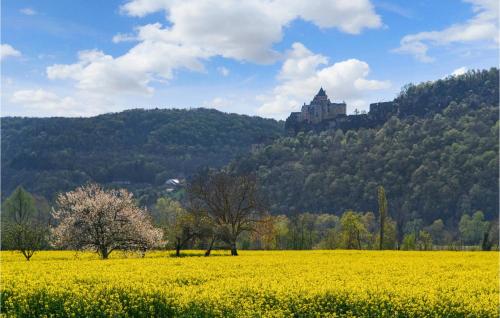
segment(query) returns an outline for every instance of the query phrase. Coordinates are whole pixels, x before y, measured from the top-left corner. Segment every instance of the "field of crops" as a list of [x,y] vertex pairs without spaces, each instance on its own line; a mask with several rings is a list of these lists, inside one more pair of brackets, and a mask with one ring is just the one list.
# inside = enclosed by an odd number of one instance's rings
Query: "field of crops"
[[239,257],[230,257],[223,253],[206,258],[197,256],[197,252],[191,252],[190,256],[180,258],[170,257],[168,252],[150,252],[143,259],[135,255],[116,253],[108,260],[100,260],[92,253],[62,252],[38,252],[29,263],[21,255],[11,252],[1,252],[1,302],[2,316],[33,317],[56,316],[85,317],[170,317],[435,317],[497,317],[499,296],[498,275],[499,252],[442,252],[350,251],[242,251]]

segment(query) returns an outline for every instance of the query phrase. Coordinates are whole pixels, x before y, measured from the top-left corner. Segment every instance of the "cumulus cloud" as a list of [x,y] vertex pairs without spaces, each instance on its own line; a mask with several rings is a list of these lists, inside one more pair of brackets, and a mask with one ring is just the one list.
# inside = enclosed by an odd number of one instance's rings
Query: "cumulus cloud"
[[[317,0],[313,2],[298,0],[253,0],[247,1],[225,0],[204,0],[200,1],[190,0],[131,0],[121,7],[121,11],[127,15],[142,17],[158,11],[165,11],[167,17],[174,25],[173,29],[177,28],[186,35],[200,28],[196,25],[191,29],[189,25],[191,23],[207,26],[213,31],[214,29],[221,34],[228,34],[235,32],[247,33],[249,29],[265,29],[266,25],[280,28],[296,18],[301,18],[311,22],[322,28],[330,28],[335,27],[345,32],[357,34],[364,28],[377,28],[381,26],[381,19],[375,12],[373,6],[369,0]],[[199,18],[195,20],[185,20],[189,18]],[[228,30],[222,27],[229,25]],[[206,31],[204,28],[199,31]],[[239,28],[234,28],[235,24]],[[273,27],[272,31],[277,31]]]
[[1,44],[0,49],[0,60],[2,60],[9,57],[17,57],[21,56],[21,52],[12,47],[11,45],[7,44]]
[[420,61],[426,63],[434,61],[434,58],[427,54],[430,47],[450,44],[455,43],[470,43],[483,41],[498,44],[499,42],[499,4],[498,0],[464,0],[472,5],[472,9],[474,13],[473,17],[464,23],[460,24],[456,24],[439,31],[419,32],[421,33],[407,35],[402,38],[400,42],[400,47],[394,50],[394,52],[410,54]]
[[[279,53],[272,49],[272,45],[281,40],[284,27],[297,18],[307,20],[321,28],[337,28],[344,32],[355,34],[359,33],[366,28],[377,28],[381,26],[381,19],[375,12],[373,7],[369,0],[319,0],[312,2],[307,2],[299,0],[253,0],[247,1],[225,0],[132,0],[121,7],[121,11],[128,15],[141,17],[159,11],[165,11],[167,20],[173,25],[163,31],[161,38],[165,41],[173,42],[179,44],[199,47],[213,55],[259,63],[272,63],[279,57]],[[116,41],[131,38],[118,35]]]
[[366,62],[355,59],[350,59],[332,64],[328,64],[328,59],[320,54],[315,54],[309,50],[301,43],[294,43],[285,60],[278,76],[280,84],[276,86],[270,94],[257,97],[261,104],[257,111],[259,115],[281,118],[287,117],[290,112],[299,110],[302,103],[310,100],[320,87],[324,87],[332,101],[346,101],[351,112],[354,108],[366,108],[367,104],[364,98],[372,91],[390,88],[390,82],[377,80],[367,79],[370,69]]
[[[381,27],[380,18],[375,12],[369,0],[319,0],[313,4],[306,4],[302,1],[294,0],[251,0],[247,1],[225,0],[131,0],[122,6],[121,11],[128,15],[141,17],[155,12],[164,11],[168,25],[153,23],[137,27],[133,34],[118,34],[113,37],[113,42],[136,41],[136,45],[123,55],[115,57],[98,50],[83,51],[79,53],[78,62],[71,64],[56,64],[47,68],[47,74],[50,79],[67,79],[74,80],[78,89],[96,93],[132,93],[153,94],[153,81],[167,81],[172,79],[175,71],[182,68],[194,71],[204,71],[204,61],[215,56],[262,64],[275,62],[281,55],[272,46],[282,40],[283,30],[292,20],[300,18],[309,21],[321,28],[337,28],[344,32],[356,34],[367,28]],[[225,77],[229,72],[226,68],[218,70]]]
[[27,7],[28,8],[23,8],[19,10],[19,12],[25,15],[30,15],[28,16],[36,15],[37,13],[34,9]]
[[372,5],[369,0],[322,0],[314,1],[292,0],[282,0],[278,2],[280,7],[284,8],[289,7],[291,11],[290,15],[295,14],[304,20],[309,21],[321,28],[337,28],[344,32],[352,34],[359,34],[365,28],[378,28],[382,26],[381,18],[376,14]]
[[104,94],[117,93],[130,93],[151,94],[154,90],[149,84],[153,81],[171,79],[175,68],[183,68],[199,71],[203,70],[203,65],[198,59],[202,55],[196,48],[181,46],[153,40],[144,40],[125,54],[116,58],[97,50],[79,52],[77,64],[57,64],[47,68],[47,75],[49,79],[71,79],[77,81],[77,88],[91,92]]
[[[47,77],[52,80],[69,80],[75,83],[76,95],[83,94],[85,98],[91,97],[99,99],[127,95],[131,98],[139,96],[153,96],[156,84],[173,80],[177,71],[184,69],[200,72],[205,72],[204,63],[211,58],[218,56],[239,61],[261,64],[274,63],[284,56],[272,47],[281,41],[284,30],[294,19],[306,20],[320,28],[336,28],[345,33],[356,34],[366,29],[382,27],[381,21],[369,0],[318,0],[310,4],[297,0],[251,0],[247,1],[225,0],[129,0],[119,9],[126,15],[141,17],[158,12],[165,13],[165,24],[155,23],[138,26],[130,33],[118,33],[112,39],[113,43],[128,42],[135,42],[130,50],[121,55],[113,56],[97,49],[79,51],[76,62],[69,64],[55,64],[46,68]],[[326,57],[307,57],[295,65],[288,64],[282,70],[283,81],[288,77],[313,76],[309,72],[320,64],[326,63]],[[223,76],[229,76],[230,70],[224,67],[220,67],[216,70]],[[214,100],[209,103],[215,107],[223,107],[223,100]],[[374,84],[360,82],[359,85],[369,86]],[[54,101],[49,105],[55,105]]]

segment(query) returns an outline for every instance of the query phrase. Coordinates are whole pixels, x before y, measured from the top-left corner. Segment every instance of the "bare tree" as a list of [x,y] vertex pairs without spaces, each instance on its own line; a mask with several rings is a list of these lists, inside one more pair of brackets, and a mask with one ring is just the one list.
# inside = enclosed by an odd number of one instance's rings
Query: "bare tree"
[[190,204],[210,218],[215,228],[213,232],[219,239],[229,244],[231,249],[231,255],[238,256],[236,243],[240,234],[246,231],[254,231],[257,223],[260,222],[265,211],[262,198],[259,194],[255,176],[247,175],[235,175],[224,171],[219,172],[208,172],[202,173],[195,177],[189,185],[187,190],[189,197]]
[[207,232],[206,216],[201,213],[196,209],[185,209],[179,202],[167,197],[163,197],[158,199],[154,210],[156,218],[156,222],[160,227],[164,229],[167,240],[167,245],[175,248],[176,252],[176,256],[180,256],[181,250],[185,248],[197,238],[203,238],[208,237],[210,233]]
[[144,251],[150,248],[160,246],[163,235],[161,229],[154,228],[146,211],[137,207],[131,194],[126,189],[114,190],[105,190],[96,184],[90,184],[58,196],[57,201],[58,208],[53,213],[54,218],[61,223],[52,231],[55,239],[54,244],[59,247],[79,249],[94,249],[102,259],[106,259],[112,251],[119,249],[124,250],[135,250]]

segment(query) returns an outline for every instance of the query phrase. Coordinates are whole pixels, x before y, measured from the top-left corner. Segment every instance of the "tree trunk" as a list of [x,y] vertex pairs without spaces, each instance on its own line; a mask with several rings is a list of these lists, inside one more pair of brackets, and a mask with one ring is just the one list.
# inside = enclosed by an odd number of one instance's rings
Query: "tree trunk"
[[487,251],[491,250],[492,245],[489,239],[489,231],[485,231],[487,232],[484,232],[483,238],[481,246],[483,251]]
[[175,241],[176,257],[180,257],[180,252],[182,245],[181,239],[177,237],[176,236]]
[[379,250],[382,250],[383,249],[384,233],[384,224],[382,220],[380,229],[379,244]]
[[357,238],[358,248],[360,251],[361,249],[361,243],[360,234],[358,231],[356,237]]
[[32,255],[33,254],[31,254],[28,252],[24,250],[21,250],[21,251],[23,255],[26,259],[28,261],[30,261],[30,259]]
[[403,216],[399,215],[396,221],[396,237],[397,249],[400,250],[404,236],[403,225],[404,227],[404,221]]
[[236,248],[236,243],[234,240],[231,244],[231,255],[234,256],[238,256],[237,247]]
[[204,256],[206,257],[210,256],[212,248],[213,248],[213,245],[215,241],[215,236],[213,236],[207,249]]
[[101,257],[101,259],[108,259],[109,255],[109,253],[106,247],[101,247],[99,251],[99,253]]

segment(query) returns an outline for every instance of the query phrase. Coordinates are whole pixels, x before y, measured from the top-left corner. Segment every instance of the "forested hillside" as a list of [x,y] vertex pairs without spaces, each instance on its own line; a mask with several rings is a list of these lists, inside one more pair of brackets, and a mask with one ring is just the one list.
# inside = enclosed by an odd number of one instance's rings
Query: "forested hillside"
[[396,101],[403,107],[380,128],[343,131],[326,131],[319,134],[302,132],[293,137],[282,137],[272,144],[232,163],[233,170],[257,173],[264,190],[268,195],[273,212],[291,215],[302,212],[323,212],[339,214],[348,209],[359,211],[377,211],[377,186],[381,185],[385,187],[389,203],[389,214],[401,227],[408,222],[416,220],[429,224],[438,219],[443,219],[446,223],[455,227],[462,214],[481,210],[489,220],[498,216],[498,69],[471,73],[460,76],[406,87]]
[[16,186],[21,185],[34,194],[42,195],[51,200],[57,192],[70,190],[77,186],[90,180],[105,184],[112,184],[129,188],[140,194],[153,197],[145,201],[155,202],[154,193],[155,187],[163,185],[167,179],[188,176],[202,166],[220,167],[226,164],[237,155],[248,152],[253,144],[267,143],[281,135],[283,130],[282,123],[270,119],[223,113],[215,110],[203,109],[182,110],[176,109],[157,109],[155,110],[133,110],[87,118],[24,118],[12,117],[2,118],[2,136],[1,140],[2,154],[2,198],[10,194]]

